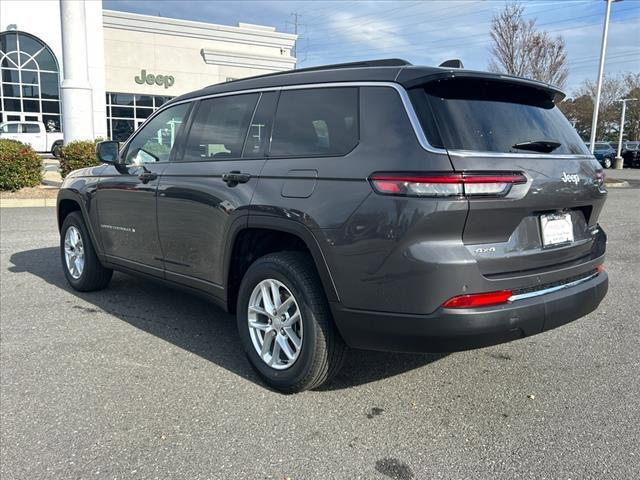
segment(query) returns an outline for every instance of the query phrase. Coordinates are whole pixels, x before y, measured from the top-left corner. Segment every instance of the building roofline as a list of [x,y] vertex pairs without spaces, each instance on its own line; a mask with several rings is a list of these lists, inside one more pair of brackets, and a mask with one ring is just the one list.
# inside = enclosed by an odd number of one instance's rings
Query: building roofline
[[232,26],[148,15],[110,10],[103,10],[103,24],[105,28],[122,29],[151,33],[182,36],[212,40],[231,41],[256,45],[275,46],[286,48],[292,48],[298,36],[294,34],[274,31],[273,27],[243,24],[239,26]]

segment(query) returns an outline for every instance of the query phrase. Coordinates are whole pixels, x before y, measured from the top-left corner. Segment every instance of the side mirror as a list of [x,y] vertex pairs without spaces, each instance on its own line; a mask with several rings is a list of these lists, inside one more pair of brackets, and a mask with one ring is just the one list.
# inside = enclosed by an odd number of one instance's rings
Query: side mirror
[[99,161],[105,163],[116,164],[120,163],[119,146],[119,142],[115,141],[101,141],[96,146],[96,155]]

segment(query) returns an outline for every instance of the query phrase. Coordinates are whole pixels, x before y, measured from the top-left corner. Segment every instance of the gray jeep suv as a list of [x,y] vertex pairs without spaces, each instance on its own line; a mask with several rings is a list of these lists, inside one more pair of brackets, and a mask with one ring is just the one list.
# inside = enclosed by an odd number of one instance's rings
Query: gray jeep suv
[[607,292],[608,278],[603,268],[606,237],[597,221],[606,197],[602,168],[555,105],[564,95],[551,85],[518,78],[452,68],[418,67],[398,59],[306,69],[252,78],[212,86],[174,99],[161,107],[120,148],[116,142],[102,142],[97,149],[100,166],[75,171],[66,178],[57,199],[62,265],[70,285],[84,292],[106,287],[114,270],[138,274],[204,294],[221,307],[237,315],[238,329],[249,361],[269,386],[288,393],[319,386],[339,369],[346,347],[413,352],[440,352],[476,348],[533,335],[582,317],[596,308]]

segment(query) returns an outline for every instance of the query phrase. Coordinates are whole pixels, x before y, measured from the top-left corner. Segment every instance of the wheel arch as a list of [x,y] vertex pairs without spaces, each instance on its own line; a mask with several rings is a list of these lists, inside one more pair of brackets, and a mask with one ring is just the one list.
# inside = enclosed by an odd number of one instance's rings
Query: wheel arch
[[[251,216],[247,222],[237,222],[228,239],[226,248],[224,277],[225,281],[226,303],[228,311],[235,312],[238,290],[242,277],[252,262],[261,256],[279,251],[296,250],[308,252],[311,256],[329,302],[339,302],[338,294],[325,258],[315,237],[311,231],[303,225],[294,221],[266,216]],[[255,243],[257,239],[261,239],[259,243]]]
[[97,241],[93,226],[87,211],[86,206],[82,199],[80,194],[72,190],[62,189],[58,193],[56,214],[58,227],[58,231],[61,232],[63,222],[68,215],[73,212],[76,211],[80,212],[90,236],[91,241],[98,255],[101,256],[100,245]]

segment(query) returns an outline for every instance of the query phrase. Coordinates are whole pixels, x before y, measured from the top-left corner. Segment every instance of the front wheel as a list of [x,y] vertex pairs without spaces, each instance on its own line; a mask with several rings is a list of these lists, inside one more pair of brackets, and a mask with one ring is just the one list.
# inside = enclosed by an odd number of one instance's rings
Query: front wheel
[[93,291],[105,288],[110,281],[113,271],[104,267],[100,262],[97,256],[81,214],[76,211],[69,214],[64,220],[61,231],[60,246],[61,259],[64,272],[68,282],[75,289],[79,291]]
[[310,256],[299,252],[282,252],[267,255],[255,261],[249,268],[242,281],[239,292],[237,311],[238,330],[249,361],[260,376],[269,386],[285,393],[294,393],[320,386],[338,371],[342,363],[346,347],[335,327],[321,283]]
[[607,169],[611,168],[612,164],[612,160],[610,158],[606,157],[603,160],[603,166],[606,170]]

